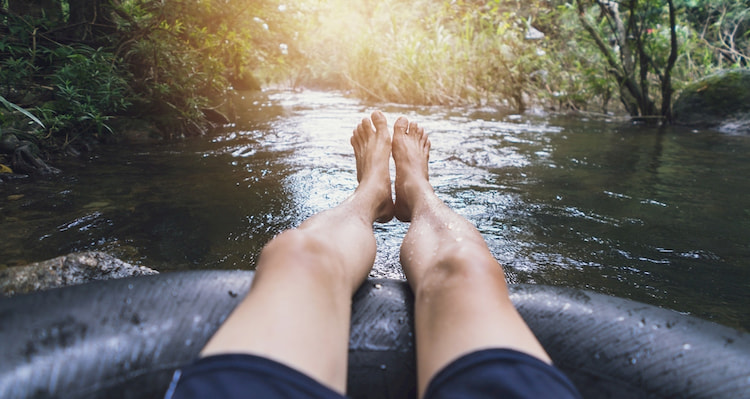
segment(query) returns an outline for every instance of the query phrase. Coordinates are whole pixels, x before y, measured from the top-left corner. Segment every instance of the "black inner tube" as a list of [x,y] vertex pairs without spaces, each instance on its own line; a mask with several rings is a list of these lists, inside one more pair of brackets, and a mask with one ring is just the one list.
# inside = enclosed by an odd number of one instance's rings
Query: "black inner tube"
[[[248,291],[254,273],[246,271],[190,271],[99,282],[14,297],[0,300],[0,398],[162,398],[175,369],[191,362],[218,327]],[[534,285],[512,285],[510,289],[512,301],[555,362],[587,398],[750,398],[750,334],[665,309],[582,290]],[[348,395],[353,398],[414,398],[416,391],[416,368],[413,329],[413,295],[404,281],[372,279],[366,281],[354,296],[349,355]]]

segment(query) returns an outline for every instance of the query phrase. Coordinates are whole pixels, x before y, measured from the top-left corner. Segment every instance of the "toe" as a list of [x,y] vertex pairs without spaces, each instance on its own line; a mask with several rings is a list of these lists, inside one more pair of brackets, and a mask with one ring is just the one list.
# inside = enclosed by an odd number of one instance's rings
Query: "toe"
[[399,134],[406,134],[407,132],[408,127],[409,123],[407,119],[403,116],[398,118],[394,125],[394,133]]
[[387,130],[387,121],[385,116],[384,115],[381,111],[374,111],[371,115],[371,119],[374,125],[375,125],[375,129],[379,132],[383,132],[383,131]]
[[361,128],[361,133],[368,134],[372,133],[374,130],[372,124],[368,118],[363,118],[358,128]]
[[416,135],[419,133],[419,128],[417,122],[412,122],[410,123],[409,124],[409,133]]

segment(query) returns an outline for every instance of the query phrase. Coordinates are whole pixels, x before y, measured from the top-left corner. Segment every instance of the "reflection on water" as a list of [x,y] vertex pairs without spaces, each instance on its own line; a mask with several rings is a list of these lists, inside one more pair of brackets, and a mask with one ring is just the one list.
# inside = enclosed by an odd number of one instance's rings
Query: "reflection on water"
[[[750,138],[723,135],[709,131],[637,128],[614,122],[508,115],[489,110],[467,110],[380,105],[391,123],[401,114],[419,121],[432,136],[431,179],[440,198],[476,225],[512,281],[580,287],[668,307],[750,331],[750,241],[750,179]],[[128,261],[164,270],[205,268],[252,268],[261,247],[274,235],[343,200],[356,187],[355,164],[349,141],[353,127],[375,107],[333,93],[302,93],[278,93],[241,99],[235,108],[243,122],[213,132],[210,136],[172,143],[105,149],[89,161],[69,160],[59,165],[67,172],[61,180],[16,181],[2,184],[2,230],[0,234],[0,268],[83,250],[104,250]],[[375,227],[379,250],[372,275],[403,278],[398,259],[399,244],[408,226],[396,221]]]

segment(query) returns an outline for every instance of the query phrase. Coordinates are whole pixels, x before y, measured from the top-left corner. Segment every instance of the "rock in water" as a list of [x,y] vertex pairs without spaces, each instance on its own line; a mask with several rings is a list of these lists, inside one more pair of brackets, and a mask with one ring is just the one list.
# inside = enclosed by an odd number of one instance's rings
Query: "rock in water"
[[85,283],[90,281],[122,278],[132,276],[158,274],[155,270],[146,267],[132,265],[102,252],[83,252],[63,256],[40,262],[18,267],[11,267],[0,271],[0,292],[2,296],[9,296],[53,288]]
[[729,133],[750,134],[750,69],[732,69],[722,71],[704,78],[687,86],[682,92],[674,104],[673,113],[675,120],[678,124],[698,127],[713,128]]

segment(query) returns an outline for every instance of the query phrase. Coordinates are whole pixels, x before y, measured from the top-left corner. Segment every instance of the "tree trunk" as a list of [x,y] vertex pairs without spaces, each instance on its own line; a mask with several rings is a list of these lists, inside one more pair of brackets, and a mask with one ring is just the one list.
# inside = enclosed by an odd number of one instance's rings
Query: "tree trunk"
[[69,25],[76,26],[75,33],[76,39],[84,41],[95,39],[100,35],[108,33],[107,25],[110,24],[110,20],[107,16],[107,8],[108,0],[69,0],[70,12]]
[[[603,55],[617,80],[620,90],[620,99],[628,112],[632,116],[666,116],[665,110],[670,108],[671,89],[670,72],[677,58],[676,37],[674,30],[674,8],[670,0],[670,22],[672,30],[673,48],[663,76],[660,72],[660,68],[654,64],[647,51],[643,37],[646,31],[643,22],[639,26],[637,20],[637,14],[644,11],[638,9],[638,3],[634,0],[616,2],[612,0],[594,0],[593,4],[597,4],[602,11],[601,18],[606,18],[611,35],[615,37],[617,46],[608,44],[593,24],[587,20],[585,13],[584,0],[577,0],[578,18],[584,29],[590,35],[597,47]],[[655,101],[651,98],[649,76],[651,70],[662,79],[662,93],[663,97],[661,113],[657,108]],[[625,14],[621,13],[620,6],[626,6]],[[627,22],[622,19],[627,18]]]
[[620,15],[619,7],[619,3],[611,0],[598,0],[597,2],[601,8],[611,15],[612,20],[615,24],[612,29],[617,43],[620,48],[621,60],[624,69],[627,75],[632,75],[634,71],[634,59],[628,38],[629,34]]
[[[622,62],[618,62],[614,50],[610,48],[603,38],[599,35],[595,28],[588,22],[585,16],[585,11],[581,0],[577,2],[579,12],[578,18],[584,28],[594,41],[597,47],[604,56],[612,70],[620,89],[620,97],[621,101],[630,115],[635,116],[639,115],[642,108],[643,100],[641,90],[633,75],[632,66],[630,70],[626,70]],[[624,26],[623,21],[615,22],[615,25]],[[628,58],[632,58],[631,52],[628,52]],[[614,15],[610,11],[609,15]],[[625,47],[629,46],[627,42]]]
[[668,123],[672,122],[671,100],[672,92],[673,92],[671,84],[671,71],[673,68],[678,55],[678,48],[676,32],[676,25],[675,8],[672,0],[667,0],[669,11],[670,33],[670,53],[662,82],[662,97],[661,114]]

